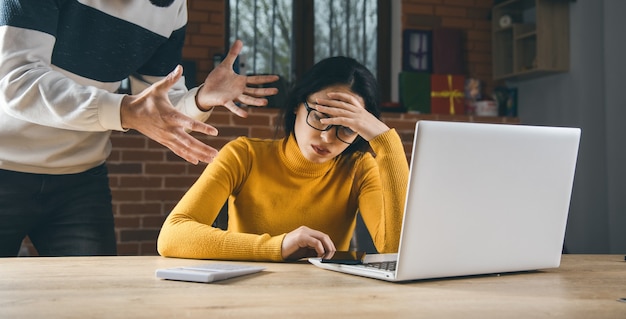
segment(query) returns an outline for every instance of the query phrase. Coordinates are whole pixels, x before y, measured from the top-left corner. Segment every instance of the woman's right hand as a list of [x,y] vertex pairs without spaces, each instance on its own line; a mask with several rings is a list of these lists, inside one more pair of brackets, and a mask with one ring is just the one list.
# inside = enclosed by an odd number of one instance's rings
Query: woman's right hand
[[336,251],[334,244],[328,235],[324,233],[305,226],[300,226],[300,227],[286,234],[282,243],[282,256],[284,260],[296,260],[308,257],[321,257],[326,253],[332,251]]

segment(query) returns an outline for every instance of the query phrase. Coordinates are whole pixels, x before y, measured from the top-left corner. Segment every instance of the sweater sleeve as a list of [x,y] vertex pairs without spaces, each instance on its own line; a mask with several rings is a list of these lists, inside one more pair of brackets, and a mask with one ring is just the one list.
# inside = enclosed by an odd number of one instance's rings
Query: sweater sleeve
[[[53,65],[52,58],[56,42],[61,12],[58,1],[44,0],[40,1],[13,1],[2,4],[0,19],[0,105],[5,113],[24,121],[44,126],[72,130],[98,132],[110,130],[124,131],[121,125],[120,110],[121,102],[124,95],[114,93],[119,85],[119,81],[100,81],[78,75]],[[157,65],[167,70],[160,76],[145,77],[147,86],[163,78],[176,64],[177,58],[160,51],[177,52],[178,56],[182,50],[185,28],[181,26],[155,54],[143,69],[155,70]],[[170,92],[170,100],[180,110],[190,116],[203,121],[207,119],[210,113],[200,111],[195,105],[195,91],[188,93],[183,78],[175,84]],[[186,22],[186,7],[177,14],[176,21],[179,25]],[[169,56],[172,67],[163,64],[164,58],[159,63],[153,62],[160,56]],[[120,43],[118,48],[111,47],[111,50],[122,48],[124,44]],[[127,52],[131,55],[137,52]],[[76,29],[81,26],[73,25]]]
[[208,165],[203,173],[175,207],[165,221],[158,238],[157,245],[158,252],[163,256],[170,257],[206,259],[242,260],[267,261],[282,261],[281,247],[284,234],[272,237],[268,234],[250,234],[218,229],[211,226],[228,197],[245,181],[249,167],[250,153],[247,149],[247,145],[241,138],[229,143],[221,149],[219,154],[212,163]]
[[383,253],[397,252],[404,209],[409,167],[401,140],[394,128],[371,140],[370,144],[375,154],[374,160],[365,160],[363,164],[364,168],[359,196],[359,210],[371,236],[378,252]]
[[122,130],[119,109],[123,95],[112,94],[103,89],[92,86],[81,85],[51,66],[50,60],[55,40],[52,35],[35,30],[5,26],[0,27],[2,43],[0,47],[0,92],[1,105],[6,113],[14,117],[41,125],[66,129],[89,131]]

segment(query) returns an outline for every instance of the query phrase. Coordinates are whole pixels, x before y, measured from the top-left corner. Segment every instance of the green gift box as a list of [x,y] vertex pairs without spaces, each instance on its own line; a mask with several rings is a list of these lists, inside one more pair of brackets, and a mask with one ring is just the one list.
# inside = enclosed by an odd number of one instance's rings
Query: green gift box
[[399,73],[399,95],[400,103],[407,111],[412,112],[424,113],[425,114],[430,113],[431,93],[431,86],[430,73],[404,71]]

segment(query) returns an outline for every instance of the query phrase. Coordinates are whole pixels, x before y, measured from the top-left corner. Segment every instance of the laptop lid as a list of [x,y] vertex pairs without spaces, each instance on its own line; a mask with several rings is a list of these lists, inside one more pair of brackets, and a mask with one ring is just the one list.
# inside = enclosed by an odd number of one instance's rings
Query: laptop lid
[[580,128],[570,128],[520,125],[424,121],[419,121],[416,125],[410,169],[410,175],[398,259],[396,280],[409,280],[532,270],[559,267],[580,139]]
[[322,264],[317,257],[309,261],[321,268],[390,281],[401,281],[532,270],[559,267],[581,132],[579,128],[429,121],[418,121],[415,130],[402,232],[398,254],[371,254],[366,256],[366,262],[392,259],[397,260],[396,272],[383,272],[352,265]]

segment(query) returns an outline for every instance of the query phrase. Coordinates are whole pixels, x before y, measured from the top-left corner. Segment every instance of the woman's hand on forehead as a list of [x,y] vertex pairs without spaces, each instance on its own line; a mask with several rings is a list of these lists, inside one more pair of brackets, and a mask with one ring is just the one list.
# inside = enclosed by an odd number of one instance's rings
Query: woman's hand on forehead
[[356,132],[363,138],[368,141],[381,134],[389,130],[388,126],[377,118],[367,110],[363,104],[363,100],[359,96],[352,94],[340,92],[327,92],[328,99],[322,98],[316,98],[314,108],[321,112],[330,116],[329,118],[321,119],[322,124],[345,126]]
[[337,108],[348,109],[352,107],[356,107],[365,108],[363,100],[359,95],[342,92],[328,92],[325,98],[323,95],[319,96],[313,98],[314,104],[329,107],[333,107]]

